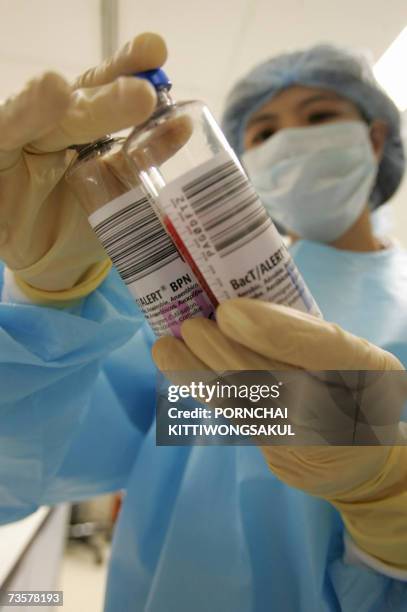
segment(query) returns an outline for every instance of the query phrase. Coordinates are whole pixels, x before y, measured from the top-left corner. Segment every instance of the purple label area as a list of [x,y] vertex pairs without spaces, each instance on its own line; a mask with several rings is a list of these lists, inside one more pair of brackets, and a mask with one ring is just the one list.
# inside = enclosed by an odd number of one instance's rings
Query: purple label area
[[183,300],[177,301],[173,301],[169,304],[164,305],[160,311],[161,315],[165,321],[170,334],[181,339],[181,334],[180,329],[181,325],[185,320],[199,316],[212,319],[214,311],[213,306],[205,295],[200,289],[196,289],[188,298],[188,301]]

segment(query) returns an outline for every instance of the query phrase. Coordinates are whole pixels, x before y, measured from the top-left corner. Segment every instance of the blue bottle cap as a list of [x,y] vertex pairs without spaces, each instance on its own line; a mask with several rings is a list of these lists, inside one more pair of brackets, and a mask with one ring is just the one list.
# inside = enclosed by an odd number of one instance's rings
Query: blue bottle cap
[[148,80],[155,88],[158,91],[164,89],[168,90],[172,88],[172,84],[167,75],[162,69],[155,69],[146,71],[134,73],[134,76]]

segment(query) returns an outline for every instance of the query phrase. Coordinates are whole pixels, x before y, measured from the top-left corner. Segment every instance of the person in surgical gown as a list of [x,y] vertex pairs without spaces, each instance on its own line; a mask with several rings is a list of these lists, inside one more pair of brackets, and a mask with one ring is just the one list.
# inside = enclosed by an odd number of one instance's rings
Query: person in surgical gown
[[[61,282],[61,274],[47,274],[29,258],[22,262],[25,250],[7,250],[7,218],[1,212],[9,201],[18,206],[17,190],[30,190],[34,181],[45,203],[55,194],[63,212],[67,188],[45,189],[46,181],[62,177],[67,165],[60,152],[71,143],[85,142],[125,125],[92,125],[102,116],[101,105],[113,102],[107,89],[116,75],[159,66],[166,58],[153,53],[145,62],[133,60],[146,51],[145,39],[103,68],[85,75],[68,98],[61,83],[44,84],[60,96],[59,109],[66,103],[69,116],[52,131],[41,122],[17,125],[27,133],[1,148],[0,256],[6,263],[1,272],[0,335],[0,522],[14,521],[33,512],[39,505],[79,499],[124,488],[126,492],[114,539],[106,595],[105,612],[294,612],[407,610],[407,584],[402,574],[375,568],[344,549],[344,529],[340,514],[327,502],[285,484],[270,471],[257,447],[157,447],[155,437],[155,366],[150,355],[154,337],[115,271],[107,268],[96,248],[84,247],[92,241],[84,228],[83,241],[75,233],[60,245],[71,276],[82,290],[71,292],[72,281]],[[334,185],[334,206],[324,214],[307,191],[305,199],[314,206],[308,215],[316,232],[309,235],[276,214],[280,203],[268,195],[267,178],[262,198],[281,227],[298,238],[292,252],[325,317],[391,351],[407,365],[407,258],[402,250],[370,232],[370,210],[386,201],[396,189],[404,169],[397,112],[389,99],[380,91],[358,59],[339,50],[323,47],[277,58],[252,72],[229,96],[223,125],[239,155],[259,151],[286,129],[314,130],[316,144],[306,148],[320,154],[322,138],[317,129],[332,129],[332,144],[345,146],[354,146],[358,178],[353,185]],[[146,118],[125,105],[125,98],[144,99],[144,116],[151,112],[151,92],[121,80],[113,94],[129,126]],[[266,155],[244,160],[260,192]],[[33,141],[24,151],[24,180],[9,183],[16,168],[16,148]],[[72,240],[93,273],[78,271],[78,259],[70,247]],[[272,116],[273,125],[256,134],[263,113]],[[335,220],[336,207],[346,206],[346,219]],[[75,122],[91,104],[86,126]],[[340,224],[344,234],[334,236],[323,233]],[[56,308],[51,298],[59,292],[63,297]],[[24,201],[32,207],[35,198],[24,195]],[[40,159],[49,169],[37,172]],[[71,115],[68,104],[77,104]]]
[[361,55],[329,45],[318,45],[307,50],[284,54],[259,65],[238,83],[229,94],[223,120],[223,128],[231,144],[241,157],[250,177],[270,215],[282,231],[294,239],[291,252],[325,317],[393,352],[406,365],[407,359],[403,317],[389,317],[391,313],[405,311],[407,292],[406,254],[404,249],[385,237],[375,234],[375,217],[396,191],[404,173],[405,161],[400,132],[400,117],[397,108],[377,83],[365,58]]

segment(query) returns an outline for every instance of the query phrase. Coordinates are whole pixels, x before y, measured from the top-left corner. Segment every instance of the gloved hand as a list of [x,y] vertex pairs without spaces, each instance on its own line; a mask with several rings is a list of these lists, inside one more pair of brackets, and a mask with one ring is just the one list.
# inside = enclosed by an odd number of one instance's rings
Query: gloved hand
[[146,80],[124,75],[161,66],[167,57],[165,43],[158,35],[147,33],[139,36],[129,43],[110,60],[84,74],[71,86],[58,74],[48,73],[29,82],[23,91],[0,106],[0,258],[13,273],[18,286],[32,301],[45,304],[64,302],[82,297],[96,288],[108,273],[111,263],[88,223],[86,215],[64,179],[65,172],[75,153],[67,148],[71,145],[90,142],[104,135],[144,122],[154,110],[157,98],[154,89]]
[[[158,368],[164,372],[184,373],[183,383],[188,373],[209,370],[220,372],[228,370],[267,370],[280,371],[293,367],[306,370],[404,370],[395,356],[343,330],[338,326],[286,307],[248,299],[234,299],[219,305],[216,315],[217,323],[197,318],[186,321],[181,329],[184,342],[172,337],[160,338],[153,347],[153,358]],[[348,531],[359,547],[376,559],[394,568],[407,571],[407,432],[400,424],[400,446],[335,446],[272,446],[262,447],[262,451],[271,470],[282,480],[292,486],[328,500],[340,511]]]

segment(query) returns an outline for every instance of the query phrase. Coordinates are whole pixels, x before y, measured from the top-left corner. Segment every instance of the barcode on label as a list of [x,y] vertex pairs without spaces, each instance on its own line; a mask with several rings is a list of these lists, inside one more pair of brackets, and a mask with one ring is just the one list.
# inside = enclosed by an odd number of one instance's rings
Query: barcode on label
[[171,262],[179,258],[178,251],[166,232],[151,206],[147,198],[144,196],[125,206],[94,226],[94,230],[125,283],[129,284],[155,272]]
[[244,175],[232,160],[226,162],[207,172],[183,186],[182,190],[212,242],[220,257],[224,257],[256,238],[271,226],[271,220],[253,188]]

